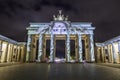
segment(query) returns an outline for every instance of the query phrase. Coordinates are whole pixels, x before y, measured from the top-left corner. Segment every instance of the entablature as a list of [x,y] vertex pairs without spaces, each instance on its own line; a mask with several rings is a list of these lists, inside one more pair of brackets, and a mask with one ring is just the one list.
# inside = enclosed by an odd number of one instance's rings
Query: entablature
[[16,43],[18,42],[11,39],[4,36],[0,35],[0,40],[2,40],[6,42],[7,42],[14,44],[18,44]]

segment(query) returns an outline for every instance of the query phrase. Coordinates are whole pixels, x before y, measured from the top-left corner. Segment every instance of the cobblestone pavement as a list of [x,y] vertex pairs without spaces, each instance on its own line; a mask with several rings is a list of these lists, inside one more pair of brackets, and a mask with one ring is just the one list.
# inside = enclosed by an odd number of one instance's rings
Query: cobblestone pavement
[[25,63],[23,64],[19,64],[11,66],[1,67],[0,68],[0,80],[120,80],[120,69],[118,68],[110,67],[99,64],[87,63],[82,64],[76,63]]

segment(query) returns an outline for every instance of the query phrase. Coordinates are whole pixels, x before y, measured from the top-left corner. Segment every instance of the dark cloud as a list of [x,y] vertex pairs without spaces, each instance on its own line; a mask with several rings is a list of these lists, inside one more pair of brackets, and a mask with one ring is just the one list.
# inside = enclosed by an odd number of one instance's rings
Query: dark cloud
[[6,14],[7,16],[11,16],[15,15],[16,11],[20,9],[25,9],[25,7],[21,4],[13,0],[3,0],[1,1],[0,2],[0,14]]
[[25,28],[29,26],[29,22],[49,22],[52,20],[52,16],[53,14],[57,14],[57,10],[60,9],[62,9],[64,14],[69,15],[69,20],[80,22],[78,21],[85,22],[92,22],[94,27],[96,27],[95,34],[95,41],[101,42],[107,40],[116,36],[120,35],[120,30],[119,32],[120,26],[119,28],[120,22],[120,4],[119,6],[120,1],[118,0],[78,0],[0,0],[0,34],[2,34],[9,37],[19,41],[26,41],[27,32]]

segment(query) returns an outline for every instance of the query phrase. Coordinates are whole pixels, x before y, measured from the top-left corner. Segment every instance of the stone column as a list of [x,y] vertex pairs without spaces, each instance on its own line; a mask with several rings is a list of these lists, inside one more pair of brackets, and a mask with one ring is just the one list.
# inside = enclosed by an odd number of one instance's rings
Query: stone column
[[82,49],[82,38],[81,34],[78,34],[78,50],[79,58],[79,62],[83,62]]
[[19,46],[16,45],[14,53],[15,57],[14,59],[15,63],[17,59],[17,51],[18,53],[17,47]]
[[78,59],[78,36],[76,36],[75,41],[75,57],[76,61],[80,61]]
[[105,64],[106,60],[106,55],[105,50],[105,46],[103,46],[102,50],[103,48],[103,54],[102,52],[103,57],[103,61]]
[[44,36],[44,44],[43,42],[44,48],[44,57],[43,55],[45,62],[46,60],[46,40]]
[[27,46],[27,50],[26,59],[27,62],[30,61],[30,57],[31,49],[31,36],[32,35],[28,34]]
[[70,62],[70,35],[69,32],[66,36],[66,62]]
[[34,41],[33,43],[34,39],[34,35],[32,35],[31,38],[31,42],[30,46],[31,44],[30,50],[29,61],[32,62],[33,60],[33,59],[34,55],[33,57],[34,51],[34,46],[33,48],[34,44]]
[[50,41],[51,39],[50,44],[50,62],[54,62],[54,57],[55,59],[54,54],[54,35],[55,34],[51,33],[51,37]]
[[113,57],[112,46],[112,44],[110,44],[109,48],[110,46],[110,53],[111,63],[113,63],[114,62]]
[[21,55],[20,62],[24,62],[25,50],[25,46],[23,44],[20,49],[21,49]]
[[89,57],[88,56],[87,50],[88,46],[87,41],[87,36],[84,40],[85,48],[85,59],[87,62]]
[[39,42],[38,55],[38,61],[40,62],[42,60],[43,48],[43,34],[39,34]]
[[56,35],[54,35],[54,59],[56,56]]
[[90,42],[89,37],[90,36],[86,35],[85,44],[85,51],[86,61],[89,62],[90,62],[90,49],[89,44]]
[[97,49],[96,54],[96,62],[100,62],[100,47],[95,48]]
[[89,35],[90,41],[90,61],[93,62],[95,61],[94,52],[94,43],[93,38],[93,34],[91,34]]
[[8,47],[7,59],[7,62],[10,62],[9,57],[10,59],[10,53],[11,55],[10,51],[11,53],[11,44],[9,44]]
[[109,45],[107,46],[108,54],[108,62],[110,63],[111,62],[111,58]]
[[32,57],[32,61],[36,61],[36,57],[39,57],[37,56],[36,56],[36,52],[37,48],[36,50],[38,44],[37,43],[37,39],[35,34],[33,42],[33,49],[32,54],[33,52]]
[[32,44],[31,48],[31,52],[30,61],[36,61],[35,56],[36,56],[35,52],[36,54],[36,35],[32,35],[31,46]]
[[0,44],[0,62],[1,62],[2,50],[2,45],[3,41],[1,41]]
[[118,49],[120,55],[120,41],[118,41]]
[[113,58],[113,62],[116,63],[116,55],[114,45],[114,43],[112,43],[112,50]]
[[8,47],[8,43],[6,42],[3,43],[4,46],[2,47],[3,53],[2,51],[1,62],[6,62],[7,60]]
[[21,61],[20,60],[20,54],[21,56],[20,49],[20,44],[18,47],[17,58],[17,62]]
[[11,48],[10,55],[10,62],[12,62],[13,54],[13,50],[14,46],[15,45],[11,44]]
[[12,45],[11,43],[10,50],[9,62],[11,62],[13,51],[12,53],[13,43]]
[[118,61],[120,64],[120,41],[118,41]]
[[5,55],[4,62],[7,62],[7,58],[8,52],[9,43],[7,43],[6,52],[5,50]]

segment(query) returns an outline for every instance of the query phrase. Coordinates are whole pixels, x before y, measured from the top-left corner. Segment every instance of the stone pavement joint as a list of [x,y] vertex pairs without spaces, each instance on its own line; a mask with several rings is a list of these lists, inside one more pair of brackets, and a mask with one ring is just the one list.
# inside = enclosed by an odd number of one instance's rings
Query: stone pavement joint
[[11,65],[23,64],[20,62],[9,62],[7,63],[0,63],[0,67],[13,66]]
[[119,68],[120,70],[120,64],[110,63],[95,63],[98,65],[107,66],[108,67]]

